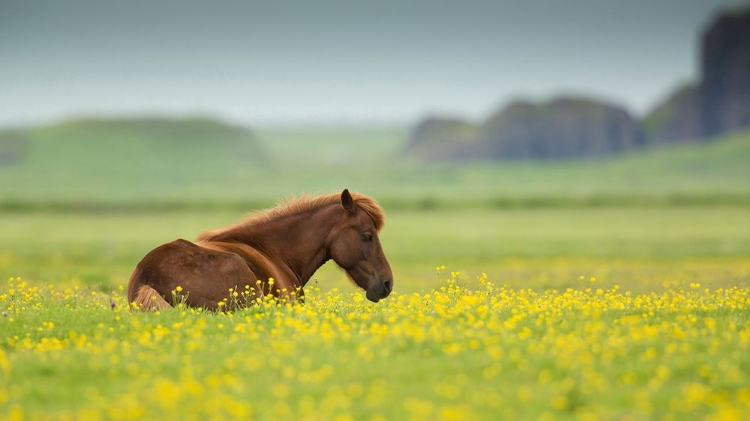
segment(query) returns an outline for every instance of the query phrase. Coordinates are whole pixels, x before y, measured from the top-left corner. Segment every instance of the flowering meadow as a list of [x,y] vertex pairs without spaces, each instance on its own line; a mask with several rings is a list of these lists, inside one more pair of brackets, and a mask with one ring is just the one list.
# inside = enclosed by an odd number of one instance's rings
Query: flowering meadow
[[750,289],[744,287],[708,288],[697,283],[668,285],[649,293],[622,292],[619,286],[601,287],[596,279],[583,277],[575,288],[539,290],[502,286],[482,274],[476,279],[438,266],[441,286],[424,292],[395,293],[377,305],[369,302],[359,293],[310,289],[304,306],[268,302],[236,312],[211,312],[180,307],[153,313],[130,312],[121,287],[105,293],[83,287],[34,286],[19,278],[11,278],[0,285],[0,420],[122,420],[145,419],[214,420],[477,420],[500,419],[549,420],[737,420],[750,418]]
[[[264,164],[248,159],[234,129],[190,118],[178,126],[105,124],[97,119],[21,130],[29,145],[0,164],[0,420],[325,420],[462,420],[570,420],[615,421],[750,420],[750,135],[664,148],[645,149],[617,157],[575,161],[431,164],[395,159],[403,150],[406,128],[302,127],[290,131],[258,128],[253,134],[263,145]],[[180,307],[153,313],[131,312],[123,290],[136,264],[153,248],[178,238],[193,239],[203,231],[226,226],[291,194],[340,192],[344,187],[375,197],[386,211],[387,225],[380,239],[394,274],[394,293],[373,305],[331,261],[318,270],[306,288],[306,304],[294,306],[267,301],[235,312],[212,312]],[[4,130],[13,153],[20,131]]]

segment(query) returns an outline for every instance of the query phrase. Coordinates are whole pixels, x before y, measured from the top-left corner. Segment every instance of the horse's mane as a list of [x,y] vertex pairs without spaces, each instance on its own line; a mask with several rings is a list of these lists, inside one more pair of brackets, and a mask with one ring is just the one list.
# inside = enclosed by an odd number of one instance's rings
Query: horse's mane
[[[330,204],[341,203],[341,193],[328,195],[316,196],[303,195],[298,197],[290,197],[282,200],[275,207],[264,210],[252,212],[242,220],[226,227],[201,233],[197,238],[197,241],[206,241],[214,239],[221,235],[238,229],[242,229],[265,223],[282,217],[296,215],[308,212]],[[375,199],[364,195],[352,192],[352,197],[355,203],[371,217],[377,230],[379,231],[385,226],[385,213]]]

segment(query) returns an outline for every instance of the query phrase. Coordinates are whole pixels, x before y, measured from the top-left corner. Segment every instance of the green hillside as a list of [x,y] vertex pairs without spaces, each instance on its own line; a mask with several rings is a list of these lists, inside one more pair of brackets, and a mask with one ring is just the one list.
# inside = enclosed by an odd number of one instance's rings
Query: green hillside
[[346,187],[376,196],[388,207],[547,206],[565,205],[750,203],[750,131],[710,142],[643,150],[604,159],[551,162],[514,162],[510,161],[456,164],[426,164],[401,156],[407,132],[399,127],[315,127],[251,131],[206,119],[135,119],[131,120],[87,120],[22,131],[0,130],[0,209],[48,208],[77,206],[132,207],[187,206],[251,208],[270,204],[280,197],[292,194],[332,192]]
[[[264,153],[253,133],[244,128],[234,127],[210,119],[189,119],[177,120],[150,118],[122,120],[84,120],[24,131],[26,145],[23,152],[13,163],[8,159],[0,170],[1,201],[68,202],[82,201],[101,202],[135,200],[153,200],[183,197],[205,184],[206,179],[226,181],[246,177],[249,172],[242,169],[260,165],[265,161]],[[0,144],[8,137],[18,143],[19,131],[0,133]]]

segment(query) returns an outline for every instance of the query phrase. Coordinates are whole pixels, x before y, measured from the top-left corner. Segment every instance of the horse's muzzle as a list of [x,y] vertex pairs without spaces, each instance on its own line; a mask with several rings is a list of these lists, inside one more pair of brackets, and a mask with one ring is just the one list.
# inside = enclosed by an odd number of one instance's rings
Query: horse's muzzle
[[392,292],[393,284],[392,280],[388,279],[383,282],[383,289],[384,295],[380,298],[384,298],[386,297]]
[[375,303],[377,303],[381,299],[388,297],[392,291],[393,287],[393,281],[389,279],[385,279],[382,283],[372,288],[367,290],[366,295],[367,299]]

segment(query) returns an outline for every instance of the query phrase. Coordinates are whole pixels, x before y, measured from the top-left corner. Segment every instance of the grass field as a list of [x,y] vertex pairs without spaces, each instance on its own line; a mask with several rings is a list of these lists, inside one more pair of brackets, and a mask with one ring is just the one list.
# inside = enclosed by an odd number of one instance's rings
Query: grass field
[[[392,208],[632,205],[675,204],[750,204],[750,134],[742,133],[713,142],[639,151],[606,159],[543,163],[515,162],[425,165],[399,156],[408,132],[402,128],[307,128],[246,132],[211,121],[157,123],[157,128],[145,132],[141,123],[99,123],[85,122],[27,130],[28,149],[16,163],[0,165],[0,206],[5,209],[50,209],[90,207],[127,208],[188,207],[245,209],[271,205],[278,197],[303,193],[327,193],[347,188],[372,195]],[[0,130],[0,145],[18,138]]]
[[709,289],[694,283],[685,288],[669,286],[657,293],[641,294],[599,288],[594,278],[585,280],[588,285],[562,292],[498,287],[482,275],[473,289],[462,285],[461,273],[441,274],[446,282],[427,293],[395,294],[379,305],[368,304],[361,295],[337,292],[312,293],[304,306],[280,306],[270,303],[239,312],[216,314],[178,308],[151,315],[127,311],[121,292],[100,293],[71,288],[33,287],[18,279],[8,281],[0,299],[6,307],[2,320],[5,337],[0,350],[0,417],[7,419],[242,419],[359,420],[612,419],[743,420],[750,412],[750,384],[746,374],[750,366],[750,297],[748,288]]
[[741,419],[750,414],[750,259],[750,208],[730,207],[483,209],[391,212],[382,241],[397,278],[395,294],[379,304],[368,303],[334,266],[325,265],[308,287],[308,303],[295,307],[268,305],[225,315],[177,308],[156,315],[128,312],[123,289],[132,267],[149,248],[177,237],[192,237],[199,231],[229,223],[241,215],[234,211],[62,214],[6,213],[0,223],[4,240],[0,253],[0,272],[11,278],[0,289],[2,337],[0,347],[0,419],[307,419],[311,420],[654,419]]
[[[454,165],[425,165],[396,158],[405,132],[400,128],[263,130],[251,134],[206,121],[189,121],[195,136],[182,143],[182,128],[164,124],[125,126],[87,122],[30,130],[25,158],[13,164],[0,162],[0,419],[27,420],[193,419],[406,420],[734,420],[750,418],[750,150],[749,134],[714,142],[591,161]],[[128,312],[123,290],[137,261],[154,246],[232,223],[254,207],[265,206],[290,193],[333,193],[346,187],[372,195],[384,204],[388,220],[381,242],[395,274],[395,294],[380,303],[370,304],[333,264],[326,264],[309,283],[305,306],[264,305],[233,313],[214,313],[180,308],[149,314]],[[217,150],[203,140],[207,135],[223,146]],[[19,152],[17,138],[5,151]],[[154,135],[164,142],[153,148]]]
[[[434,266],[446,265],[475,277],[485,271],[496,281],[518,287],[548,288],[573,286],[580,275],[595,276],[610,286],[616,283],[642,291],[657,287],[665,280],[712,282],[714,286],[747,285],[750,268],[750,207],[727,206],[723,207],[591,208],[491,209],[387,212],[388,223],[382,235],[383,246],[394,270],[398,289],[407,292],[427,290],[435,286]],[[0,220],[3,241],[0,245],[0,276],[19,276],[32,282],[74,282],[102,290],[125,284],[136,263],[152,248],[176,238],[193,239],[202,231],[227,225],[242,217],[242,211],[209,211],[122,213],[6,213]],[[341,272],[332,265],[326,265],[316,276],[322,289],[351,287]]]

